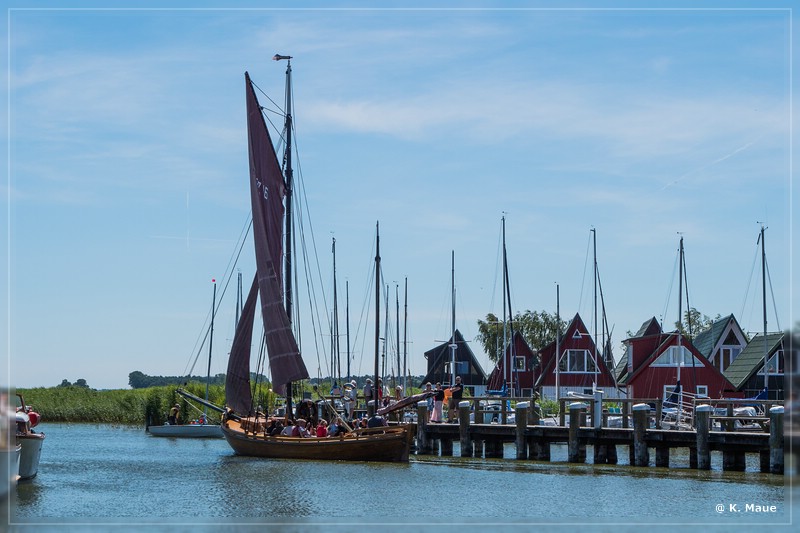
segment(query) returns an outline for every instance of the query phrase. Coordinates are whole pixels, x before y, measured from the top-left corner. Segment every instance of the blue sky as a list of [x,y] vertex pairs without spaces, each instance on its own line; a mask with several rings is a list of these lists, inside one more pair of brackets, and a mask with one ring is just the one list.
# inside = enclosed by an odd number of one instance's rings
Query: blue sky
[[[769,330],[791,327],[798,302],[792,270],[791,83],[790,10],[743,9],[759,3],[690,5],[739,9],[679,9],[393,10],[349,9],[13,10],[8,12],[8,186],[5,192],[7,305],[1,310],[10,372],[2,383],[23,387],[50,386],[84,377],[94,388],[125,388],[130,371],[179,376],[191,361],[211,303],[211,278],[222,278],[249,209],[243,72],[276,102],[283,102],[285,64],[270,61],[274,53],[292,54],[299,172],[310,216],[327,303],[331,307],[331,236],[336,237],[341,326],[344,333],[344,281],[349,280],[354,359],[355,374],[372,371],[372,323],[363,318],[376,221],[380,221],[383,271],[391,293],[391,323],[394,330],[395,285],[408,278],[408,353],[412,373],[425,373],[424,352],[450,336],[450,253],[456,251],[457,326],[469,340],[477,334],[476,320],[501,309],[499,250],[501,216],[505,213],[513,308],[555,311],[557,282],[566,319],[580,312],[591,329],[592,289],[587,254],[591,227],[596,228],[599,271],[615,345],[652,315],[671,323],[677,318],[676,256],[680,232],[684,236],[691,306],[710,316],[734,313],[746,331],[762,330],[759,265],[753,267],[760,221],[766,224],[768,261],[774,302],[769,304]],[[233,301],[230,290],[217,318],[212,373],[224,372],[233,329]],[[327,335],[314,346],[308,323],[303,332],[304,357],[312,375],[326,374]],[[254,272],[250,243],[239,265],[247,284]],[[486,371],[492,370],[478,342],[471,343]],[[193,373],[203,374],[205,353]]]

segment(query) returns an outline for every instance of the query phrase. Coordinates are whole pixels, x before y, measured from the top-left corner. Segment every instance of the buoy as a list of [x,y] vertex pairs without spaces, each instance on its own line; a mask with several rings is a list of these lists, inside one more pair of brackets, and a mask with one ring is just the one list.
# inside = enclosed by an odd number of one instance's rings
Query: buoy
[[34,411],[30,411],[26,414],[28,414],[30,421],[30,426],[35,428],[38,424],[40,419],[40,415],[36,412]]

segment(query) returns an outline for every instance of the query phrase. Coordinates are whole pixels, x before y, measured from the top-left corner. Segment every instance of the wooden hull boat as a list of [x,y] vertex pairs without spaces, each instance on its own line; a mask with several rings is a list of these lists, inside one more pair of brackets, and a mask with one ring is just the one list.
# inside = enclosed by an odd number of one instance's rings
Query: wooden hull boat
[[223,421],[222,432],[236,454],[241,455],[269,458],[294,459],[389,462],[408,462],[413,433],[410,426],[399,426],[362,429],[337,437],[301,437],[269,436],[244,430],[242,426],[249,427],[249,420],[238,421],[230,419]]
[[215,424],[199,424],[169,425],[165,425],[158,426],[151,426],[147,428],[148,432],[153,436],[162,437],[185,438],[220,438],[223,436],[219,425]]

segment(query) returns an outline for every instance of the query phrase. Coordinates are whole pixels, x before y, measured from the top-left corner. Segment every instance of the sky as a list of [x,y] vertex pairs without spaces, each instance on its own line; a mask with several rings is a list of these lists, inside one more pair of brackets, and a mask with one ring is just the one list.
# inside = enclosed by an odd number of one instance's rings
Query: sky
[[[127,388],[130,371],[159,375],[205,374],[208,353],[198,348],[209,315],[216,278],[218,304],[211,361],[211,374],[225,372],[234,326],[235,289],[224,280],[249,212],[244,72],[249,71],[265,108],[283,103],[286,63],[271,61],[275,53],[292,55],[296,144],[295,166],[315,296],[297,295],[303,305],[316,300],[322,320],[316,324],[301,310],[303,356],[312,377],[328,375],[330,335],[325,312],[333,307],[331,238],[335,238],[340,333],[345,335],[345,307],[350,307],[351,373],[364,376],[373,369],[372,269],[375,226],[379,221],[383,278],[389,289],[389,357],[396,361],[396,305],[403,314],[407,278],[407,355],[413,375],[427,371],[423,353],[451,337],[451,252],[455,257],[456,323],[488,375],[492,367],[476,338],[478,318],[502,313],[500,258],[501,217],[505,216],[509,277],[514,311],[557,309],[566,320],[579,313],[592,329],[591,228],[596,229],[598,269],[617,359],[621,340],[652,316],[671,325],[678,317],[676,257],[680,237],[684,239],[690,305],[709,316],[734,314],[746,332],[762,331],[759,231],[765,225],[768,272],[768,330],[791,329],[796,317],[792,156],[792,11],[761,8],[758,2],[669,4],[582,4],[560,9],[520,1],[515,9],[317,9],[312,2],[302,9],[234,9],[199,2],[181,9],[151,9],[143,2],[134,9],[94,9],[52,9],[44,2],[7,11],[7,185],[4,189],[5,304],[1,311],[7,365],[0,384],[36,388],[84,378],[92,388]],[[248,286],[255,269],[250,240],[236,266]]]

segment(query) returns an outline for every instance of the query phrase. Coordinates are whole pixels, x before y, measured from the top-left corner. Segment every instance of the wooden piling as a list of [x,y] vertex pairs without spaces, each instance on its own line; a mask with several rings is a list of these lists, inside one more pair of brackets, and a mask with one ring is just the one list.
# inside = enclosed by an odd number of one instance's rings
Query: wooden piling
[[417,434],[416,438],[417,442],[417,453],[421,455],[432,454],[432,443],[427,434],[428,416],[427,401],[422,401],[417,403],[416,409],[417,411]]
[[569,421],[568,444],[568,462],[581,463],[585,462],[586,452],[585,445],[581,446],[578,437],[582,412],[587,406],[585,403],[575,402],[569,405]]
[[473,453],[473,448],[470,436],[470,405],[469,401],[462,401],[458,403],[459,419],[459,429],[461,453],[461,457],[472,457]]
[[650,405],[641,403],[633,406],[633,422],[634,430],[633,432],[634,466],[649,466],[649,452],[646,441],[646,434],[649,416]]
[[516,459],[528,459],[528,451],[527,442],[525,436],[525,431],[527,427],[529,407],[529,402],[517,402],[515,409],[516,433],[515,443],[516,445]]
[[702,470],[709,470],[711,466],[709,441],[710,421],[710,415],[714,408],[710,405],[704,404],[696,407],[695,412],[695,416],[697,455],[697,469]]
[[442,457],[449,457],[453,456],[453,439],[439,439],[441,452],[440,453]]
[[784,406],[776,406],[769,409],[770,429],[769,445],[770,451],[770,472],[774,474],[784,474]]
[[670,451],[669,447],[657,446],[655,449],[655,466],[658,467],[668,468],[670,459]]

